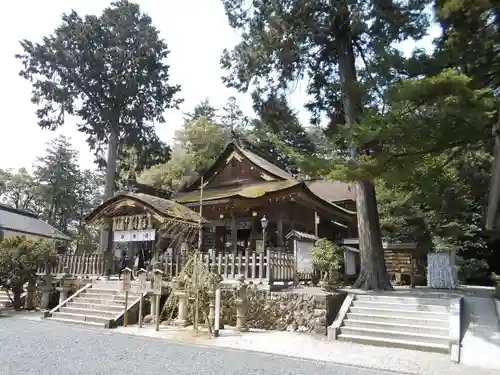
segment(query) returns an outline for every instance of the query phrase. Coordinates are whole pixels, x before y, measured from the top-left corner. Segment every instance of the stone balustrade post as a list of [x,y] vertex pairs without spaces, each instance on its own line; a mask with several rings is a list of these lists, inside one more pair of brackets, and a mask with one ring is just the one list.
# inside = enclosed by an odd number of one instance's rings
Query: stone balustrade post
[[209,309],[208,320],[207,325],[213,328],[214,327],[215,317],[215,291],[211,290],[209,290],[207,294],[208,294],[209,298]]
[[246,317],[248,300],[247,295],[247,286],[245,283],[244,275],[239,274],[236,279],[238,284],[236,291],[236,298],[235,302],[236,306],[236,329],[241,332],[245,332],[249,330],[246,324]]
[[177,326],[182,327],[186,327],[188,324],[187,318],[188,314],[187,303],[187,292],[181,288],[178,281],[174,279],[174,285],[177,285],[177,289],[174,290],[174,294],[178,299],[178,313],[177,317],[173,323]]
[[27,310],[31,310],[34,308],[33,303],[34,293],[36,289],[36,284],[35,280],[31,280],[28,282],[27,291],[25,302],[25,309]]
[[44,310],[48,310],[49,308],[50,302],[50,298],[53,288],[52,282],[53,278],[52,274],[50,272],[50,267],[47,266],[46,271],[47,272],[44,276],[44,279],[43,284],[41,288],[42,293],[41,302],[41,309]]
[[59,296],[59,304],[62,304],[68,297],[69,292],[71,289],[71,285],[68,280],[69,276],[68,274],[64,274],[61,279],[60,284],[61,285],[55,289],[60,293]]

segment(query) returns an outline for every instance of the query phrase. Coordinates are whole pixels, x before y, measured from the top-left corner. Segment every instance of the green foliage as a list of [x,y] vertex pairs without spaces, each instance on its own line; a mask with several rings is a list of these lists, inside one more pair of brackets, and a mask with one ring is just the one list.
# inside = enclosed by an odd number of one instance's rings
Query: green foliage
[[290,169],[294,167],[293,161],[287,153],[276,147],[273,141],[275,137],[282,141],[285,147],[291,148],[300,153],[306,155],[313,155],[316,151],[316,147],[306,130],[300,123],[296,113],[290,108],[284,96],[279,96],[273,95],[266,99],[256,104],[254,107],[258,116],[251,124],[251,127],[244,136],[260,150],[274,159],[278,165],[279,164],[286,168]]
[[478,259],[474,258],[464,259],[460,257],[457,259],[458,277],[459,281],[464,284],[466,283],[474,285],[480,285],[485,282],[483,280],[488,280],[489,270],[488,272],[489,267],[487,262],[483,259]]
[[72,236],[76,241],[77,250],[92,252],[95,248],[96,234],[84,227],[84,218],[96,207],[102,202],[104,177],[100,172],[80,169],[77,151],[73,148],[68,138],[59,137],[48,143],[44,154],[36,159],[34,172],[31,174],[23,168],[16,172],[7,170],[0,173],[0,180],[4,188],[0,198],[2,202],[12,207],[29,211],[39,215],[40,219],[44,220],[63,232]]
[[[78,131],[85,134],[90,148],[95,151],[97,159],[102,162],[104,148],[109,142],[112,150],[106,162],[114,167],[117,156],[117,142],[121,145],[120,149],[125,150],[129,147],[139,146],[139,151],[152,155],[151,146],[165,147],[157,138],[152,121],[164,123],[163,113],[166,109],[178,106],[180,100],[174,98],[180,90],[179,86],[169,84],[169,67],[166,63],[169,53],[167,45],[160,37],[149,16],[141,12],[139,6],[126,0],[120,0],[111,4],[100,16],[89,15],[81,18],[75,11],[62,15],[62,23],[51,35],[44,37],[41,44],[25,40],[21,42],[23,53],[16,56],[24,64],[20,75],[32,83],[32,100],[38,107],[37,114],[39,127],[52,130],[63,124],[67,115],[77,116],[83,121],[78,125]],[[107,193],[112,192],[116,171],[111,168],[107,177]]]
[[23,284],[28,281],[36,279],[36,273],[39,266],[48,263],[53,263],[55,259],[55,254],[52,244],[44,240],[38,239],[31,239],[24,236],[6,237],[0,244],[0,282],[2,286],[9,286]]
[[[172,284],[172,289],[161,311],[161,315],[165,317],[168,323],[174,319],[178,304],[178,296],[176,292],[185,292],[187,296],[189,317],[191,322],[195,322],[197,316],[199,322],[208,322],[210,292],[215,290],[215,286],[222,280],[221,276],[213,272],[205,263],[200,252],[196,250],[189,253],[186,257],[185,263],[180,273],[175,279]],[[198,311],[195,310],[198,306]]]
[[41,205],[42,216],[49,224],[53,225],[62,231],[66,233],[74,215],[73,211],[77,200],[76,192],[79,186],[80,180],[80,173],[78,163],[78,152],[72,148],[70,141],[62,135],[49,143],[44,155],[37,158],[35,169],[33,176],[38,186],[39,194],[39,198],[41,202],[47,202],[47,205]]
[[17,172],[11,169],[0,170],[0,193],[1,202],[15,208],[34,212],[38,212],[37,199],[39,191],[38,186],[33,176],[24,168],[20,168]]
[[495,285],[500,286],[500,275],[493,272],[491,275],[491,279],[494,283]]
[[171,159],[166,163],[157,165],[142,172],[138,177],[139,182],[150,185],[156,188],[168,191],[175,191],[181,188],[211,166],[222,152],[228,141],[229,135],[222,126],[209,122],[209,118],[201,116],[193,120],[186,120],[182,129],[176,132],[175,144],[173,150]]
[[313,265],[316,269],[325,274],[328,281],[333,282],[338,281],[340,277],[340,273],[343,256],[343,252],[341,247],[324,238],[319,238],[314,244],[312,251],[312,259]]

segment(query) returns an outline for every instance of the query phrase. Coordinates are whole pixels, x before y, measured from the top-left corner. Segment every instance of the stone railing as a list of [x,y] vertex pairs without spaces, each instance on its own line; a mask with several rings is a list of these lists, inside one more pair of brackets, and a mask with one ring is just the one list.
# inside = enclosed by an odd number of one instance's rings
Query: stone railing
[[[248,250],[243,254],[219,254],[211,257],[208,253],[203,255],[203,261],[207,267],[213,268],[225,279],[235,279],[237,275],[243,275],[245,279],[273,281],[293,281],[295,272],[295,259],[294,255],[280,252],[274,252],[269,249],[264,253],[256,253]],[[178,275],[182,269],[183,260],[179,253],[176,257],[167,257],[164,267],[165,273],[168,277],[174,277]]]
[[[60,274],[68,274],[74,276],[100,276],[105,274],[105,262],[104,255],[100,254],[84,254],[82,255],[58,255],[56,261],[55,266],[51,268],[50,272],[55,275]],[[47,273],[47,266],[40,266],[38,270],[38,274],[43,275]]]

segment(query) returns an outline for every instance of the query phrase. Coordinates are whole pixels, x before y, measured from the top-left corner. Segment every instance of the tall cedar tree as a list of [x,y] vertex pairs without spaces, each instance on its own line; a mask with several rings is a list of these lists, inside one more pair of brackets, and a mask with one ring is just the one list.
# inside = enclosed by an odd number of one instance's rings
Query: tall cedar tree
[[67,115],[77,115],[83,122],[77,125],[78,131],[85,133],[90,147],[99,155],[107,144],[107,152],[105,200],[113,196],[117,164],[118,151],[120,143],[131,147],[157,140],[152,121],[164,122],[163,113],[167,108],[176,107],[180,101],[174,97],[180,90],[179,86],[169,84],[169,66],[165,63],[169,53],[167,45],[160,37],[158,31],[147,14],[142,13],[138,5],[125,0],[112,3],[100,16],[90,15],[82,17],[74,11],[63,15],[61,24],[51,35],[44,37],[41,44],[25,40],[20,43],[25,53],[15,56],[24,63],[20,75],[33,83],[32,100],[38,107],[37,114],[40,127],[52,130],[63,124]]
[[[241,33],[242,41],[231,51],[225,51],[221,61],[224,68],[231,73],[224,78],[227,85],[244,92],[256,86],[256,96],[261,97],[266,94],[287,89],[290,84],[304,78],[308,79],[307,86],[311,101],[307,106],[316,120],[325,113],[333,126],[360,123],[366,109],[377,106],[377,94],[382,86],[390,81],[394,70],[391,66],[404,64],[395,44],[411,37],[419,40],[427,30],[428,20],[424,9],[429,2],[424,0],[391,1],[301,0],[252,1],[242,0],[222,0],[231,26]],[[357,183],[356,193],[358,225],[361,253],[361,274],[354,286],[366,289],[392,289],[385,267],[374,186],[370,180],[362,180]],[[372,145],[364,145],[358,151],[364,153],[373,149]]]

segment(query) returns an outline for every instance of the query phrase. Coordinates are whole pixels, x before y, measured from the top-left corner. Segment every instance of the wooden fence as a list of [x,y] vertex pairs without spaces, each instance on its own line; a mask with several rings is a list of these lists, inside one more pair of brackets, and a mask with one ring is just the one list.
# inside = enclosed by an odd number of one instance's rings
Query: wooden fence
[[[105,262],[104,255],[100,254],[85,254],[81,255],[61,255],[57,256],[55,267],[51,267],[50,272],[55,275],[67,273],[74,276],[100,276],[105,274]],[[47,270],[47,266],[41,266],[38,270],[38,274],[46,274]]]
[[[240,274],[244,275],[246,279],[280,281],[292,281],[294,277],[295,261],[293,254],[278,252],[268,251],[265,254],[246,251],[245,254],[220,254],[210,257],[209,254],[203,254],[203,263],[208,267],[214,269],[225,279],[231,279]],[[175,277],[181,272],[183,261],[178,253],[176,257],[166,259],[164,266],[164,271],[168,277]]]
[[[240,274],[244,275],[246,279],[273,281],[293,281],[295,272],[295,259],[293,254],[286,253],[269,250],[265,253],[256,253],[249,250],[242,254],[221,254],[211,257],[207,254],[203,254],[203,262],[208,267],[213,268],[225,279],[231,279]],[[66,272],[71,275],[76,276],[101,276],[105,274],[105,260],[102,254],[94,255],[68,255],[58,256],[56,266],[52,268],[51,274],[62,274]],[[166,259],[163,266],[166,277],[171,278],[177,276],[181,271],[184,263],[179,253],[177,256]],[[42,275],[46,273],[46,267],[40,267],[38,273]],[[113,272],[117,271],[116,264],[112,264]]]

